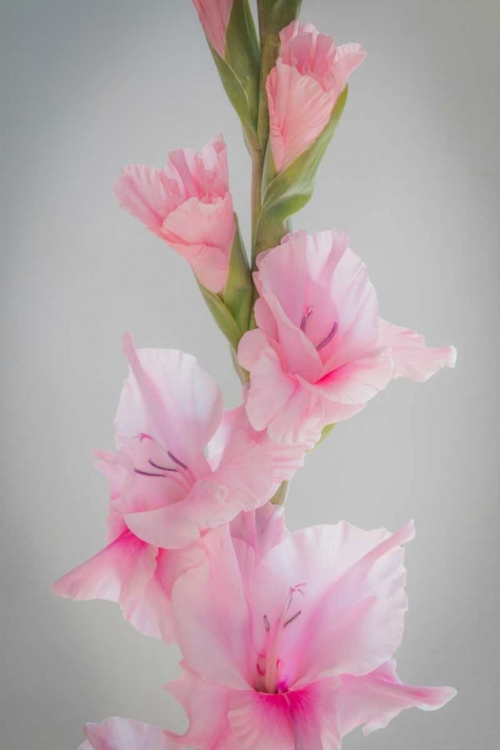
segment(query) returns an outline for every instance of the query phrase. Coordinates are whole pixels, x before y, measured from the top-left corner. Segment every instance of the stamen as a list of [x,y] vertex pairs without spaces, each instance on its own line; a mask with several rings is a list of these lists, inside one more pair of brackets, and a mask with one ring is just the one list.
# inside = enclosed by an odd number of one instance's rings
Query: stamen
[[332,340],[336,333],[338,328],[338,324],[339,323],[335,322],[330,332],[316,347],[316,349],[318,352],[328,344]]
[[270,630],[270,624],[267,615],[264,615],[263,617],[264,625],[266,632],[269,632]]
[[134,469],[135,473],[140,475],[152,477],[157,477],[166,478],[163,474],[147,472],[138,469]]
[[156,468],[163,471],[172,472],[178,473],[178,470],[173,468],[164,467],[157,464],[151,460],[149,460],[148,463],[155,468]]
[[285,628],[298,618],[301,614],[301,610],[300,610],[294,614],[291,618],[284,623],[283,628]]
[[188,470],[188,468],[185,464],[175,457],[171,451],[167,451],[168,456],[172,459],[172,461],[183,468],[183,469]]
[[304,333],[306,328],[308,320],[313,311],[313,307],[312,306],[308,306],[304,315],[301,322],[300,328]]

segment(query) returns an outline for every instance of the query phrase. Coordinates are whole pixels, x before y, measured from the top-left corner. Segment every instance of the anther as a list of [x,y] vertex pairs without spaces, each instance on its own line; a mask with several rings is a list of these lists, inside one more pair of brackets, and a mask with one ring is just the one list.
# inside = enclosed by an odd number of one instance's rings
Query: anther
[[264,625],[266,632],[269,632],[270,630],[270,624],[267,615],[264,615],[263,617]]
[[301,614],[301,610],[300,610],[294,614],[291,618],[284,623],[283,628],[285,628],[298,618]]
[[188,470],[188,468],[185,464],[175,457],[173,453],[171,451],[167,451],[168,456],[172,459],[172,461],[181,467],[186,470]]
[[151,460],[149,460],[148,463],[155,468],[159,469],[160,470],[170,472],[174,472],[178,473],[178,470],[174,468],[170,468],[162,466],[157,464]]
[[148,472],[137,469],[133,469],[135,473],[143,476],[154,477],[158,477],[165,478],[163,474],[155,473]]
[[327,345],[332,340],[336,333],[338,328],[338,324],[339,323],[335,322],[331,330],[327,336],[316,346],[316,350],[319,351]]
[[306,311],[306,312],[302,318],[300,328],[304,333],[305,331],[308,320],[313,311],[313,307],[309,305]]

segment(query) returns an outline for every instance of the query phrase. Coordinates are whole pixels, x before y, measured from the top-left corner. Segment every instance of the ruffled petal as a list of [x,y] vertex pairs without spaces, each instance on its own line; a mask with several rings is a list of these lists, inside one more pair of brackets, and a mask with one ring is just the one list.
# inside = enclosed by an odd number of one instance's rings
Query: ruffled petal
[[393,377],[393,364],[392,359],[384,349],[375,350],[331,372],[315,384],[308,384],[304,382],[304,387],[324,396],[333,402],[348,404],[364,404],[386,387]]
[[385,728],[392,719],[405,709],[415,707],[427,710],[435,710],[445,705],[457,694],[455,689],[448,687],[416,687],[404,685],[397,677],[395,661],[389,661],[370,673],[362,676],[342,675],[338,701],[339,722],[343,736],[359,726],[364,725],[363,730],[365,736],[375,729]]
[[160,728],[132,720],[116,717],[105,719],[101,724],[87,723],[84,728],[84,732],[87,739],[78,750],[180,750],[181,746],[169,739],[165,733]]
[[97,599],[119,602],[124,616],[142,634],[161,638],[167,642],[173,639],[173,625],[169,599],[157,570],[157,548],[144,543],[127,530],[99,553],[58,580],[52,588],[57,595],[79,601]]
[[[231,194],[227,192],[224,198],[211,203],[206,203],[196,198],[190,198],[169,214],[163,224],[164,237],[172,247],[190,262],[201,283],[215,293],[220,292],[225,285],[234,235],[235,225]],[[219,279],[220,284],[214,285],[215,279]]]
[[115,193],[122,207],[160,236],[163,222],[168,211],[169,203],[168,186],[161,171],[144,165],[132,165],[124,168],[115,185]]
[[193,0],[198,12],[200,22],[210,43],[221,57],[225,57],[226,33],[233,4],[233,0]]
[[302,74],[295,68],[278,59],[267,80],[267,91],[270,121],[270,136],[274,162],[279,172],[288,166],[315,141],[324,129],[330,118],[338,92],[325,91],[319,82],[312,77]]
[[287,685],[304,685],[323,676],[364,673],[375,669],[394,654],[401,641],[407,601],[404,591],[405,571],[402,564],[403,552],[400,545],[412,538],[414,527],[410,524],[392,536],[384,529],[367,532],[345,523],[334,526],[312,527],[293,534],[282,544],[272,549],[254,569],[250,586],[252,610],[255,614],[253,637],[258,653],[264,653],[266,635],[261,616],[266,615],[270,624],[277,621],[292,589],[295,593],[289,608],[291,617],[298,611],[302,612],[284,632],[280,644],[280,681]]
[[144,349],[137,352],[130,334],[124,336],[124,350],[130,364],[130,372],[123,389],[115,422],[119,442],[145,434],[155,439],[166,452],[170,451],[180,461],[187,465],[189,469],[196,463],[217,428],[222,416],[222,396],[218,387],[211,377],[199,367],[195,358],[177,350]]
[[394,363],[394,378],[403,377],[418,382],[424,382],[437,372],[444,367],[454,368],[456,362],[457,352],[453,346],[448,346],[436,348],[427,347],[423,336],[409,329],[394,325],[379,318],[379,346],[387,347]]
[[180,741],[184,745],[210,750],[220,747],[230,733],[227,717],[228,709],[228,690],[214,683],[204,680],[184,666],[179,678],[166,684],[164,689],[180,702],[186,713],[189,721],[189,728],[185,734],[179,735],[169,732],[168,734],[174,741]]

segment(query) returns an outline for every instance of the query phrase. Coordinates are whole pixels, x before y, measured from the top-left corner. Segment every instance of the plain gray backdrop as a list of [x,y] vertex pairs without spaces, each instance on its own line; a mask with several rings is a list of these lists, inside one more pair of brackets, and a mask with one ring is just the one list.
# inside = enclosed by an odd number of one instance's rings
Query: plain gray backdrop
[[[238,402],[239,390],[224,341],[206,311],[186,262],[117,206],[112,187],[122,165],[137,162],[162,166],[168,151],[181,146],[198,147],[221,131],[228,143],[232,191],[246,237],[249,229],[249,164],[235,116],[225,98],[192,4],[187,0],[4,0],[1,10],[2,228],[2,534],[0,551],[2,683],[0,746],[4,750],[77,750],[83,722],[117,714],[178,729],[186,726],[181,709],[161,689],[177,672],[178,650],[137,634],[112,603],[58,601],[48,590],[52,581],[100,549],[105,539],[107,483],[92,467],[91,448],[113,448],[112,422],[126,368],[120,345],[123,330],[132,330],[139,345],[181,348],[192,353],[219,382],[230,406]],[[423,386],[399,380],[376,398],[363,413],[338,428],[295,479],[286,508],[291,528],[346,519],[366,528],[385,526],[394,529],[414,517],[418,536],[407,550],[409,608],[404,641],[397,658],[402,679],[415,684],[447,684],[457,687],[460,695],[439,713],[407,712],[365,740],[359,731],[345,739],[345,750],[461,750],[494,748],[497,734],[499,692],[498,515],[500,162],[498,74],[500,13],[497,0],[304,0],[302,16],[341,42],[362,41],[369,56],[353,77],[347,109],[320,171],[315,197],[293,224],[312,232],[336,226],[350,232],[352,246],[368,264],[385,318],[425,333],[430,345],[456,344],[459,355],[456,370],[442,372]]]

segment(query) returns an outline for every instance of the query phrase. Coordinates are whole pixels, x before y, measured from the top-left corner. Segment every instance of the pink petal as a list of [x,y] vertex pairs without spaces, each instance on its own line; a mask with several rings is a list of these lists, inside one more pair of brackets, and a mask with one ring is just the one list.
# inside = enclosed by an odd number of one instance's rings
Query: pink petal
[[161,236],[161,230],[164,219],[168,211],[169,201],[168,187],[160,170],[151,168],[144,165],[132,165],[124,168],[115,185],[115,193],[122,207],[145,224],[149,228]]
[[412,538],[413,528],[411,524],[392,536],[384,529],[367,532],[345,523],[334,526],[313,527],[292,534],[288,540],[271,550],[254,570],[250,585],[252,609],[255,613],[254,640],[258,653],[265,652],[265,634],[261,618],[264,612],[271,623],[277,620],[292,587],[304,584],[294,596],[290,614],[300,610],[301,614],[286,631],[280,645],[281,675],[287,685],[306,684],[320,677],[346,673],[361,674],[374,669],[391,657],[401,642],[406,601],[404,590],[405,572],[402,563],[403,552],[399,545]]
[[364,404],[385,388],[392,379],[393,371],[393,363],[391,358],[384,349],[379,349],[371,352],[335,370],[313,385],[304,382],[304,387],[309,388],[311,392],[321,394],[330,400],[338,403],[351,404]]
[[304,465],[305,456],[308,446],[299,444],[279,444],[269,438],[266,431],[257,432],[250,424],[244,406],[236,409],[225,411],[220,427],[208,447],[208,453],[214,466],[218,466],[223,451],[237,432],[244,430],[250,440],[255,441],[270,458],[272,465],[272,481],[275,491],[282,482],[292,479],[298,469]]
[[231,523],[230,530],[233,539],[239,539],[252,548],[258,557],[263,557],[271,549],[285,540],[289,534],[285,524],[284,507],[267,503],[254,511],[240,513]]
[[360,44],[356,43],[347,43],[336,48],[336,52],[334,68],[334,72],[338,88],[342,89],[350,75],[356,70],[366,57],[366,53]]
[[339,750],[341,739],[336,720],[335,703],[338,681],[331,678],[315,683],[299,690],[292,690],[284,694],[267,694],[254,691],[230,691],[228,720],[233,733],[242,748],[264,750],[296,750],[300,748],[307,750]]
[[270,419],[268,427],[268,434],[272,441],[289,445],[304,445],[311,449],[321,437],[321,431],[325,423],[325,412],[323,404],[324,399],[303,387],[302,383],[296,381],[293,393],[286,404],[287,405]]
[[130,333],[124,336],[124,349],[130,364],[130,372],[122,392],[115,424],[119,439],[137,437],[144,433],[156,440],[164,450],[173,452],[178,459],[190,467],[197,461],[217,428],[222,416],[222,396],[218,387],[209,375],[199,367],[195,358],[182,352],[174,350],[147,349],[136,352]]
[[185,745],[201,748],[219,748],[230,732],[227,716],[228,708],[228,690],[201,678],[187,668],[183,668],[181,676],[165,686],[166,691],[178,700],[186,712],[189,722],[189,727],[186,733],[181,736],[168,732],[169,736]]
[[226,284],[230,255],[234,237],[235,225],[231,194],[227,192],[223,198],[210,203],[205,203],[196,198],[190,198],[169,214],[163,224],[163,236],[170,245],[190,262],[200,282],[215,293],[220,292]]
[[186,546],[199,539],[202,531],[230,521],[243,510],[252,510],[264,504],[272,496],[274,489],[272,460],[256,442],[248,438],[243,430],[232,438],[223,453],[218,468],[205,479],[200,479],[194,484],[190,493],[179,503],[154,510],[127,514],[124,519],[128,527],[141,539],[157,546],[167,548],[178,548]]
[[371,673],[361,676],[342,675],[338,702],[339,721],[343,736],[362,724],[365,736],[375,729],[383,728],[404,709],[415,707],[427,710],[434,710],[443,706],[456,695],[456,690],[448,687],[415,687],[402,684],[396,673],[396,663],[390,660]]
[[[226,503],[235,506],[235,512],[233,517],[241,510],[250,511],[262,505],[273,495],[273,468],[272,459],[258,443],[254,441],[246,430],[242,430],[233,436],[223,452],[219,466],[214,472],[212,476],[213,481],[226,488],[228,494]],[[211,524],[204,527],[210,528]]]
[[329,120],[338,94],[327,91],[314,78],[301,75],[297,69],[285,64],[279,58],[276,65],[269,75],[267,81],[267,91],[270,121],[270,137],[274,161],[278,171],[282,171],[312,144],[322,132]]
[[391,324],[379,318],[379,345],[388,348],[394,363],[394,378],[404,377],[417,382],[424,382],[437,372],[444,367],[454,368],[456,361],[456,349],[452,346],[433,348],[425,346],[425,340],[423,336],[411,330]]
[[228,527],[221,527],[208,533],[203,540],[206,550],[206,558],[202,564],[189,570],[176,581],[172,593],[173,610],[177,626],[178,642],[187,665],[191,669],[224,687],[233,687],[237,689],[246,689],[254,672],[254,656],[249,648],[251,633],[251,621],[240,569]]
[[169,643],[173,636],[170,606],[167,594],[157,573],[157,549],[144,543],[129,532],[125,532],[99,553],[58,580],[52,588],[57,595],[79,601],[97,599],[119,602],[125,618],[129,621],[143,634],[162,638]]
[[193,0],[198,12],[199,19],[203,27],[204,31],[210,42],[220,56],[224,58],[226,39],[226,33],[233,4],[233,0]]
[[[259,358],[251,368],[251,384],[246,405],[246,410],[251,424],[257,430],[264,430],[275,417],[283,411],[296,390],[298,384],[283,372],[277,353],[269,346],[260,351]],[[254,336],[243,343],[248,334],[245,335],[240,343],[239,354],[239,360],[243,367],[249,363],[248,350],[248,341],[256,342],[258,338]]]
[[128,719],[113,717],[105,720],[100,724],[92,723],[86,723],[84,730],[87,741],[80,746],[79,750],[179,750],[180,746],[169,739],[160,728]]
[[249,371],[253,368],[263,353],[270,347],[267,339],[263,332],[258,329],[254,329],[245,333],[240,341],[238,349],[238,362],[243,368]]

